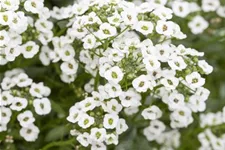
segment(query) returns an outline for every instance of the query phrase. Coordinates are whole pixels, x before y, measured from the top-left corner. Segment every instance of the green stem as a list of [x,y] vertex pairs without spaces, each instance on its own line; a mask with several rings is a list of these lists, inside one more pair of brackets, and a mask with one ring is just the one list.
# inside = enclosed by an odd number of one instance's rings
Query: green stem
[[96,74],[94,85],[94,91],[97,91],[97,89],[99,81],[100,76],[99,72],[99,70]]
[[41,149],[39,150],[47,150],[52,147],[59,146],[71,145],[72,144],[76,141],[75,140],[73,137],[72,139],[65,141],[52,142],[48,144]]

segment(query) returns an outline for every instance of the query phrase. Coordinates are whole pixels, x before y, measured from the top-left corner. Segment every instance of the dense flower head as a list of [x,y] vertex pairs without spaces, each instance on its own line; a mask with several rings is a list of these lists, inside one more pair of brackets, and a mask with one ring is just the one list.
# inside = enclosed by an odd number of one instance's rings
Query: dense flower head
[[[51,104],[49,99],[47,98],[50,94],[51,90],[41,82],[40,83],[36,83],[30,78],[28,76],[22,69],[17,68],[6,72],[4,77],[1,83],[0,94],[0,117],[1,123],[0,128],[0,132],[8,131],[7,125],[13,121],[12,117],[14,118],[16,117],[19,123],[22,128],[20,130],[20,134],[25,140],[29,142],[34,141],[38,138],[39,131],[38,127],[34,124],[36,119],[35,120],[35,116],[40,115],[45,115],[50,113],[51,109]],[[32,111],[33,109],[34,107],[34,111]],[[12,128],[12,126],[9,127]]]
[[24,58],[29,59],[33,58],[39,51],[40,47],[39,44],[45,45],[49,43],[53,36],[52,27],[53,29],[53,23],[48,20],[50,16],[49,9],[46,7],[44,7],[44,0],[28,0],[24,1],[18,0],[2,0],[0,3],[0,61],[0,65],[4,65],[9,62],[13,62],[15,59],[21,55],[23,55]]
[[[118,143],[118,136],[127,129],[126,121],[119,115],[124,111],[127,115],[141,112],[144,119],[151,120],[150,126],[164,115],[160,107],[156,105],[151,105],[155,99],[159,99],[168,106],[166,110],[170,115],[170,128],[174,129],[186,127],[193,122],[192,113],[201,112],[205,110],[205,104],[210,92],[202,86],[205,84],[204,76],[211,73],[213,69],[208,63],[198,58],[205,54],[194,49],[179,45],[172,44],[172,39],[183,39],[187,36],[181,32],[179,25],[171,21],[173,10],[164,6],[153,2],[147,2],[137,6],[132,3],[124,1],[82,1],[73,5],[73,10],[66,35],[59,38],[60,46],[70,44],[74,41],[79,41],[83,47],[76,50],[76,55],[78,59],[63,60],[65,57],[58,58],[63,61],[61,65],[62,76],[69,75],[76,76],[79,63],[85,71],[94,77],[85,86],[85,90],[90,94],[85,99],[77,103],[71,107],[67,120],[75,125],[77,140],[85,147],[91,145],[92,149],[95,149],[97,144],[99,148],[106,149],[106,145]],[[152,137],[147,136],[150,132],[147,127],[143,132],[150,141],[158,139],[155,137],[167,129],[161,120],[162,131],[158,127],[158,133]],[[56,48],[59,45],[53,40],[54,50],[49,50],[49,54],[54,53],[60,54],[55,56],[60,56],[61,51]],[[76,78],[60,78],[65,82],[71,83]],[[118,129],[121,125],[121,120],[123,120],[122,131]],[[151,95],[150,101],[145,95]],[[64,38],[71,39],[63,42]],[[80,133],[79,128],[84,128]]]

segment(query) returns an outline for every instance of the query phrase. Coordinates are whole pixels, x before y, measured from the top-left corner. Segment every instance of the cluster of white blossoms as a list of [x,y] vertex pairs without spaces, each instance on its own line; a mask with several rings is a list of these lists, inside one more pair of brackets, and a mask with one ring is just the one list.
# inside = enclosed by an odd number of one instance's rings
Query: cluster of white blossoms
[[[144,0],[148,2],[153,2],[170,7],[173,11],[174,15],[179,17],[181,18],[185,18],[189,21],[188,26],[193,34],[199,34],[203,32],[209,27],[209,23],[207,19],[206,19],[203,17],[211,12],[215,12],[216,15],[217,13],[218,18],[225,18],[225,5],[221,5],[223,4],[221,0],[221,3],[220,0],[201,0],[201,5],[199,5],[199,3],[195,1],[177,0],[170,0],[172,1],[166,0]],[[143,3],[143,1],[141,0],[134,0],[135,3],[139,5]]]
[[[221,129],[223,130],[225,128],[221,128],[219,127],[225,125],[225,107],[223,107],[223,110],[215,113],[210,112],[205,114],[201,114],[200,117],[200,126],[203,130],[204,131],[198,134],[198,138],[201,144],[201,147],[198,149],[201,150],[220,150],[225,149],[225,135],[223,131],[221,133],[220,131]],[[215,131],[221,134],[220,135],[219,137],[212,133],[214,132],[211,131]]]
[[160,145],[160,149],[156,149],[159,150],[168,150],[172,149],[177,148],[180,146],[180,135],[179,131],[175,129],[176,130],[166,131],[166,126],[162,121],[156,120],[154,120],[150,122],[150,125],[143,130],[143,133],[146,137],[148,141],[155,141]]
[[[40,83],[36,83],[30,78],[28,76],[22,69],[13,69],[5,72],[5,76],[1,82],[0,95],[0,133],[5,131],[9,131],[11,127],[12,128],[16,128],[13,125],[15,120],[10,118],[16,118],[19,122],[20,126],[22,127],[19,132],[22,137],[27,141],[32,142],[30,141],[35,141],[38,137],[39,131],[38,127],[34,124],[36,115],[45,115],[50,113],[51,109],[51,104],[49,99],[46,97],[50,95],[50,89],[41,82]],[[7,126],[10,122],[10,127],[8,128]],[[32,112],[34,107],[35,114]]]
[[43,5],[44,0],[5,0],[1,0],[0,3],[0,65],[4,65],[8,62],[13,62],[18,56],[22,54],[24,58],[29,59],[33,58],[39,51],[39,47],[38,43],[45,45],[51,40],[53,36],[53,32],[51,30],[53,27],[53,23],[47,20],[50,16],[49,9]]
[[[68,29],[65,35],[59,37],[53,38],[53,51],[49,48],[45,48],[48,57],[44,60],[62,60],[61,68],[62,72],[61,79],[65,82],[69,83],[75,80],[78,68],[78,64],[84,68],[87,73],[91,74],[93,78],[85,86],[85,90],[91,95],[71,107],[67,120],[74,124],[75,129],[70,132],[76,136],[81,145],[86,147],[90,145],[92,149],[106,149],[105,145],[114,144],[118,144],[118,136],[128,128],[124,119],[119,117],[120,112],[124,110],[126,114],[131,115],[140,111],[144,119],[152,121],[150,124],[159,123],[156,120],[163,116],[163,111],[169,113],[171,122],[170,125],[173,129],[186,127],[193,122],[192,113],[201,112],[205,110],[205,104],[210,92],[203,87],[205,80],[203,76],[210,74],[213,69],[207,62],[198,58],[203,56],[204,54],[193,49],[187,48],[182,45],[177,46],[172,44],[172,39],[183,39],[187,36],[181,32],[179,25],[171,21],[173,10],[157,3],[151,2],[147,2],[137,6],[133,3],[120,0],[109,0],[105,1],[101,0],[85,0],[63,9],[54,8],[51,13],[53,17],[62,19],[69,18]],[[169,107],[162,110],[156,105],[152,105],[146,104],[146,95],[150,95],[155,99],[160,99]],[[153,137],[146,137],[153,140],[163,135],[165,128],[163,125],[156,130]],[[74,49],[71,43],[81,43],[81,48]],[[153,132],[146,129],[143,133]],[[62,10],[67,10],[64,16]],[[170,136],[169,132],[166,137]]]

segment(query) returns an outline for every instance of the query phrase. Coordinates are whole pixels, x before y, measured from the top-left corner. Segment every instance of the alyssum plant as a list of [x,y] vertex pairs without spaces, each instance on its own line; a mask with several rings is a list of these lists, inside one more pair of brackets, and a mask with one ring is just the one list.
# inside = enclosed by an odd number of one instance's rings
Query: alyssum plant
[[[179,128],[185,128],[193,122],[192,113],[203,112],[206,108],[206,101],[210,93],[204,86],[205,82],[204,77],[212,72],[213,68],[204,60],[198,58],[205,54],[194,49],[172,44],[172,39],[183,39],[187,36],[182,33],[179,25],[170,20],[173,16],[172,9],[153,2],[146,2],[138,6],[122,0],[84,0],[64,8],[54,8],[50,11],[43,5],[43,1],[29,0],[25,1],[13,0],[3,0],[0,5],[1,9],[0,16],[0,39],[1,43],[0,56],[1,66],[13,61],[21,54],[26,58],[33,58],[38,52],[41,63],[47,67],[52,63],[60,64],[60,78],[64,83],[73,83],[79,75],[77,71],[80,66],[92,77],[85,85],[86,97],[80,101],[74,101],[75,105],[71,107],[67,119],[72,125],[71,135],[75,136],[77,141],[84,147],[89,147],[93,150],[105,150],[109,144],[117,145],[119,141],[119,136],[129,128],[125,120],[132,116],[141,114],[143,120],[149,121],[149,125],[142,130],[148,141],[156,141],[164,149],[174,149],[179,147]],[[27,141],[34,141],[38,138],[39,130],[34,124],[33,112],[40,116],[50,113],[51,109],[50,101],[46,98],[50,93],[50,89],[41,83],[35,84],[20,68],[6,72],[1,84],[0,112],[0,132],[7,131],[7,124],[14,123],[15,119],[9,119],[13,111],[19,111],[17,119],[22,127],[20,134]],[[54,27],[54,21],[67,20],[64,32],[57,34],[53,33]],[[30,111],[31,107],[35,107],[34,111]]]

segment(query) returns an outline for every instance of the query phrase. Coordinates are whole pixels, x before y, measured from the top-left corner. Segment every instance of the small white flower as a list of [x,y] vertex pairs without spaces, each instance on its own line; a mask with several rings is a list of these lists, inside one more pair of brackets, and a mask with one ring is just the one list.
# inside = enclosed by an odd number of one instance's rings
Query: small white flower
[[152,22],[148,21],[140,21],[137,23],[136,30],[138,31],[144,35],[147,35],[152,33],[153,31],[154,26],[153,26]]
[[78,125],[83,128],[85,129],[90,127],[91,125],[95,123],[95,122],[94,118],[86,114],[82,114],[81,113],[80,118],[78,122]]
[[220,1],[218,0],[212,0],[214,1],[210,0],[202,0],[202,10],[205,12],[215,11],[220,5]]
[[32,79],[29,78],[27,74],[23,73],[21,73],[15,78],[14,79],[14,80],[18,87],[26,87],[32,84],[33,80],[32,82]]
[[118,83],[122,80],[124,75],[122,71],[118,66],[115,66],[111,68],[105,72],[104,77],[110,82],[114,83]]
[[165,20],[173,18],[172,17],[172,15],[173,11],[169,8],[163,7],[165,6],[159,6],[161,7],[157,7],[152,13],[158,17],[162,20]]
[[195,16],[192,20],[192,21],[188,23],[188,27],[190,28],[192,33],[195,34],[199,34],[203,32],[204,30],[208,28],[209,24],[203,17],[199,16]]
[[36,99],[33,101],[33,105],[35,109],[35,112],[39,115],[45,115],[50,113],[51,109],[51,104],[49,99],[47,98],[43,98],[41,99]]
[[129,90],[128,88],[128,91],[122,93],[119,97],[119,98],[121,101],[122,106],[127,107],[135,106],[139,106],[141,103],[140,104],[141,97],[139,93],[138,95],[137,91],[136,93],[134,89],[130,88]]
[[158,69],[159,67],[160,69],[161,64],[160,63],[156,57],[152,55],[148,55],[150,56],[144,57],[143,62],[144,63],[147,70],[151,72]]
[[180,17],[185,18],[190,12],[190,7],[191,7],[188,2],[184,1],[174,1],[172,4],[172,8],[175,15]]
[[87,35],[83,40],[82,38],[83,44],[84,49],[90,49],[94,48],[96,44],[96,40],[95,36],[94,36],[91,34]]
[[38,1],[34,0],[27,0],[26,2],[25,0],[24,6],[25,10],[29,12],[36,13],[34,14],[39,13],[40,13],[41,9],[43,9],[44,5],[42,0]]
[[14,97],[14,101],[13,99],[12,103],[10,107],[11,109],[16,111],[20,111],[25,108],[27,107],[28,103],[27,99],[18,97]]
[[169,36],[173,35],[174,29],[174,23],[171,21],[167,21],[159,20],[158,22],[157,20],[156,31],[157,33],[165,35],[165,36]]
[[175,87],[177,87],[179,83],[179,79],[176,78],[176,77],[170,76],[172,77],[167,77],[160,80],[163,85],[168,89],[172,89],[173,90],[177,88]]
[[119,121],[116,128],[116,132],[117,134],[121,134],[127,130],[128,129],[128,125],[127,125],[125,120],[123,119],[119,119]]
[[118,123],[119,119],[118,115],[114,114],[106,114],[104,117],[103,122],[103,126],[107,129],[112,129],[116,128],[116,127]]
[[200,60],[199,62],[198,60],[198,65],[205,73],[205,74],[209,75],[208,74],[212,73],[213,69],[213,67],[208,64],[205,60]]
[[11,104],[14,98],[11,94],[10,91],[5,91],[1,92],[0,90],[0,106],[6,106]]
[[78,67],[78,63],[73,59],[67,62],[63,62],[60,67],[63,72],[64,73],[68,75],[76,74]]
[[38,135],[40,131],[38,128],[39,127],[37,127],[33,124],[29,125],[28,127],[24,127],[20,130],[20,134],[26,141],[31,142],[36,141],[36,140],[38,137]]
[[106,130],[103,128],[92,128],[91,131],[90,138],[94,141],[99,142],[103,142],[106,138]]
[[22,45],[21,48],[21,53],[23,54],[24,58],[33,58],[35,54],[36,55],[37,54],[39,50],[39,46],[34,42],[32,41],[28,41],[28,42]]
[[170,61],[169,59],[168,63],[172,70],[179,70],[180,71],[186,68],[187,66],[187,65],[184,61],[184,60],[181,56],[173,55],[170,57]]
[[100,28],[98,32],[98,38],[103,39],[105,39],[116,35],[117,33],[117,31],[115,27],[110,25],[111,24],[105,23],[104,23],[100,25]]
[[118,114],[122,109],[122,105],[118,103],[119,102],[115,99],[111,99],[111,100],[106,102],[106,104],[102,106],[104,110],[105,111],[111,114],[116,113],[114,114]]
[[112,133],[111,134],[107,134],[106,137],[106,144],[108,145],[112,144],[117,145],[119,141],[118,140],[118,135],[116,135]]
[[170,94],[168,98],[168,105],[170,110],[175,110],[185,105],[184,98],[183,94],[178,93],[174,92]]
[[82,133],[84,134],[79,134],[76,139],[78,140],[76,141],[80,141],[79,142],[82,146],[87,147],[90,143],[91,142],[90,139],[90,135],[86,132]]
[[1,105],[0,110],[0,118],[1,124],[8,124],[8,123],[10,120],[12,114],[11,109],[10,109],[6,107],[2,107]]
[[31,123],[32,125],[35,120],[35,118],[33,116],[32,112],[28,110],[27,111],[23,111],[25,112],[19,114],[17,117],[17,119],[22,127],[29,127],[30,125]]
[[75,51],[73,47],[71,45],[67,44],[68,45],[64,45],[59,51],[59,56],[62,60],[63,61],[70,61],[70,60],[74,59],[75,55]]
[[1,47],[4,46],[8,45],[8,43],[10,39],[10,38],[7,31],[5,30],[1,30],[0,33],[0,45]]
[[133,87],[139,92],[146,92],[148,89],[153,90],[153,88],[156,84],[155,81],[151,81],[147,78],[149,77],[145,75],[142,75],[138,77],[133,80],[132,83]]
[[197,72],[192,72],[192,73],[188,75],[185,77],[186,81],[190,87],[191,88],[195,88],[193,89],[203,86],[205,83],[205,79],[201,77],[201,75]]
[[151,106],[150,107],[143,110],[141,115],[145,118],[144,119],[154,120],[160,118],[162,116],[162,112],[157,106],[153,105]]

